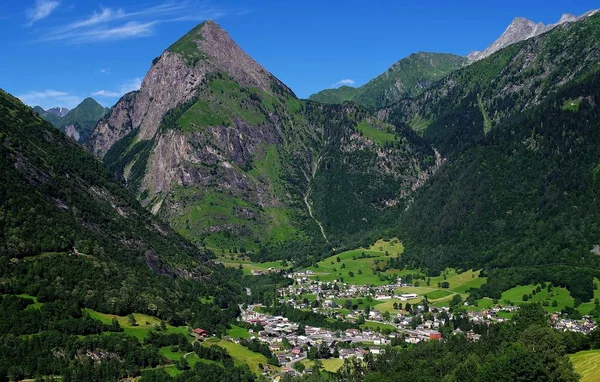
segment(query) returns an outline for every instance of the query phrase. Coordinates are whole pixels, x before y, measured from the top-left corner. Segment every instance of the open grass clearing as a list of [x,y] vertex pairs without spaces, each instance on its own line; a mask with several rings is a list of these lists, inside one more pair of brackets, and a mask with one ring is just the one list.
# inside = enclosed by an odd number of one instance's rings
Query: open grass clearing
[[376,329],[383,330],[387,329],[393,332],[394,332],[398,329],[392,325],[373,321],[365,321],[365,323],[359,327],[363,328],[361,329],[378,330]]
[[[337,358],[329,358],[331,359],[320,360],[322,364],[323,370],[333,373],[337,372],[344,364],[344,360]],[[304,365],[306,369],[310,369],[314,366],[315,362],[307,359],[300,362]]]
[[248,339],[252,336],[251,335],[247,329],[235,325],[231,325],[231,329],[229,329],[226,333],[234,339]]
[[570,359],[574,366],[575,370],[581,377],[581,382],[596,382],[600,380],[600,350],[591,350],[589,351],[585,351],[570,355]]
[[[136,326],[131,325],[128,318],[124,316],[120,316],[98,312],[87,308],[83,310],[88,313],[91,317],[100,321],[108,325],[112,324],[113,318],[116,318],[124,332],[135,337],[142,342],[148,336],[151,331],[157,331],[160,326],[161,320],[155,317],[138,313],[132,313],[135,319],[137,324]],[[174,334],[182,334],[188,337],[189,331],[187,327],[176,327],[166,324],[167,331],[163,333]]]
[[258,366],[260,364],[264,365],[268,364],[266,357],[261,354],[253,352],[241,345],[231,342],[223,340],[218,340],[216,341],[205,341],[202,346],[218,346],[225,349],[234,360],[234,364],[238,365],[245,364],[257,375],[261,373]]
[[[538,286],[530,284],[531,285],[517,286],[504,292],[499,302],[502,303],[509,301],[516,305],[520,305],[525,303],[538,302],[542,303],[546,302],[549,304],[543,307],[549,312],[553,312],[560,311],[566,307],[574,305],[574,300],[567,289],[558,287],[552,287],[552,289],[549,293],[546,288],[542,288],[540,292],[534,295],[532,292]],[[523,301],[523,296],[525,295],[532,296],[526,300],[528,301]],[[553,301],[556,301],[557,306],[552,306]]]
[[[378,275],[372,272],[378,268],[377,262],[384,263],[391,258],[396,257],[402,253],[404,249],[401,242],[397,239],[393,239],[389,241],[384,241],[380,240],[368,249],[363,248],[347,251],[327,258],[317,263],[317,266],[306,268],[316,273],[312,278],[326,282],[339,281],[354,285],[384,285],[390,282],[386,280],[381,280]],[[395,270],[384,272],[382,274],[390,274],[401,275],[403,271]]]

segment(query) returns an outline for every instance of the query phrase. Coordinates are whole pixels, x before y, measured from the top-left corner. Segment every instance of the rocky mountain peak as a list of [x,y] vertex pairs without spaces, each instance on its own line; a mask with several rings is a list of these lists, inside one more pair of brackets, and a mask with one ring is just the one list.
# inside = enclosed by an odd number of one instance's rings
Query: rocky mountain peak
[[144,79],[138,92],[130,93],[121,99],[106,118],[100,121],[90,140],[90,147],[96,155],[103,157],[112,145],[135,129],[139,129],[135,140],[150,140],[155,136],[164,117],[170,110],[194,97],[206,76],[212,73],[220,73],[228,75],[241,86],[252,87],[271,93],[273,84],[277,84],[280,88],[286,89],[292,94],[290,90],[242,50],[233,40],[226,31],[213,21],[206,21],[191,30],[156,58]]
[[565,15],[564,13],[558,23],[559,24],[563,24],[563,23],[576,21],[578,18],[578,17],[572,14],[570,14],[566,13]]
[[556,27],[566,23],[579,21],[584,19],[597,13],[597,10],[592,10],[580,16],[576,16],[571,14],[563,14],[561,18],[557,23],[546,25],[542,23],[536,23],[528,19],[522,17],[518,17],[514,19],[502,35],[491,45],[483,51],[474,51],[467,56],[472,61],[477,61],[485,58],[504,48],[516,43],[532,38],[549,31]]
[[46,110],[46,113],[59,117],[64,117],[69,111],[69,109],[62,107],[56,107]]

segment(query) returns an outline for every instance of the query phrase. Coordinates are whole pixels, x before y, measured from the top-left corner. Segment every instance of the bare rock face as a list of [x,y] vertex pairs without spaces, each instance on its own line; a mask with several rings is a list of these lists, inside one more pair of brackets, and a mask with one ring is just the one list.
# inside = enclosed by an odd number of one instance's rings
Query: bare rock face
[[154,137],[164,116],[170,110],[193,97],[202,81],[209,72],[226,72],[242,85],[255,87],[268,92],[273,82],[283,85],[248,55],[231,39],[229,35],[214,22],[207,21],[184,37],[193,41],[203,58],[191,67],[181,54],[167,50],[159,57],[155,59],[151,68],[145,77],[138,92],[129,93],[121,99],[105,119],[100,121],[90,139],[89,145],[94,154],[101,157],[119,140],[136,128],[140,128],[136,140],[148,140]]
[[564,14],[558,22],[554,24],[550,24],[546,25],[542,23],[536,23],[530,20],[523,18],[515,18],[502,35],[491,45],[483,51],[475,51],[466,56],[472,61],[477,61],[486,58],[500,50],[514,44],[537,36],[547,32],[565,23],[576,22],[593,15],[597,13],[597,9],[580,16],[576,16],[571,14]]

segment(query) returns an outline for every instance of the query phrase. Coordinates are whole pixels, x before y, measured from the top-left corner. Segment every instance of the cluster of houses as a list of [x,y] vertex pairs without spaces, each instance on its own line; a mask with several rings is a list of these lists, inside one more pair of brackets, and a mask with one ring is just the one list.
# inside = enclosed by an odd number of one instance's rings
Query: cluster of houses
[[588,316],[584,316],[582,320],[577,321],[563,317],[560,313],[554,313],[551,318],[551,322],[554,329],[562,331],[569,331],[582,333],[588,335],[596,329],[598,324]]
[[[257,324],[264,328],[257,333],[252,333],[253,337],[268,344],[270,348],[278,358],[281,365],[289,365],[305,358],[307,350],[315,346],[320,347],[324,344],[330,349],[330,355],[334,355],[334,350],[339,343],[347,343],[339,352],[339,358],[343,359],[355,356],[362,359],[366,353],[380,354],[382,345],[387,345],[396,334],[386,335],[368,330],[349,329],[345,331],[334,331],[317,327],[306,326],[302,335],[298,334],[299,325],[289,321],[286,317],[272,316],[257,312],[250,308],[242,312],[241,320],[253,325]],[[368,351],[364,348],[368,344]]]
[[[310,294],[316,296],[327,304],[331,304],[333,300],[371,297],[376,300],[383,300],[390,299],[394,296],[397,289],[403,287],[412,287],[412,284],[402,283],[401,278],[395,283],[381,286],[359,285],[351,285],[334,281],[330,282],[317,281],[308,278],[315,273],[311,271],[302,271],[286,275],[296,281],[296,284],[280,289],[279,293],[283,298],[292,299],[301,299],[302,295]],[[401,299],[408,300],[419,296],[416,294],[407,294],[399,296],[395,296]]]

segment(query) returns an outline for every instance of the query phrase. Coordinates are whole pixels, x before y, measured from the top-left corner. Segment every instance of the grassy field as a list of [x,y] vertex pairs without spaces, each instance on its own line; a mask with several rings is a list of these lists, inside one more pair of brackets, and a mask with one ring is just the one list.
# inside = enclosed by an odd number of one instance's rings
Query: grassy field
[[362,122],[357,125],[357,129],[361,132],[363,136],[373,141],[382,146],[389,142],[396,142],[396,136],[388,131],[384,129],[389,125],[385,125],[376,127],[372,124],[368,122]]
[[392,325],[377,322],[371,321],[365,321],[365,323],[360,327],[363,329],[367,329],[374,330],[378,328],[381,330],[388,329],[394,332],[396,331],[396,327]]
[[[325,259],[314,266],[306,269],[316,272],[316,275],[311,278],[317,278],[322,281],[334,281],[343,279],[345,283],[357,285],[385,285],[389,281],[381,281],[377,275],[373,274],[373,270],[376,269],[376,261],[384,262],[393,257],[400,255],[404,249],[401,242],[396,239],[392,239],[391,241],[387,242],[380,240],[368,249],[364,248],[347,251]],[[393,274],[402,275],[404,272],[397,270],[391,270],[384,273],[387,274]],[[363,254],[367,257],[362,259]]]
[[249,275],[251,274],[253,270],[258,271],[268,272],[269,268],[274,268],[278,270],[285,269],[280,261],[269,262],[261,263],[254,263],[249,260],[245,260],[237,258],[231,259],[231,257],[221,256],[218,261],[227,267],[233,267],[238,268],[242,265],[242,270],[244,274]]
[[265,356],[261,354],[253,352],[241,345],[226,341],[223,340],[215,341],[208,340],[203,343],[204,346],[218,346],[226,349],[229,354],[233,358],[236,365],[247,364],[252,371],[257,374],[261,373],[258,366],[260,364],[267,365],[267,360]]
[[569,111],[578,112],[580,107],[581,101],[580,99],[568,99],[570,100],[566,100],[561,108],[564,111]]
[[[137,338],[141,341],[147,337],[151,331],[155,331],[161,322],[159,318],[137,313],[132,314],[137,322],[137,326],[130,325],[128,318],[123,316],[119,316],[97,312],[91,309],[84,309],[91,317],[109,325],[112,324],[113,317],[117,319],[124,332]],[[176,327],[166,324],[167,329],[166,333],[172,334],[175,333],[179,333],[187,336],[189,333],[188,327]]]
[[600,380],[600,350],[591,350],[577,353],[570,356],[570,359],[574,366],[576,372],[581,375],[581,382],[596,382]]
[[595,277],[594,282],[594,283],[599,286],[599,289],[595,289],[594,292],[594,297],[591,301],[586,303],[582,303],[578,308],[579,311],[584,315],[589,314],[594,308],[594,301],[597,297],[600,301],[600,280],[596,278]]
[[231,329],[229,329],[226,333],[234,339],[248,339],[252,336],[251,335],[247,329],[233,325],[232,325]]
[[448,282],[449,286],[448,290],[452,292],[464,294],[471,288],[478,288],[485,283],[487,279],[479,277],[480,271],[469,270],[459,274],[455,269],[447,269],[445,272],[445,279],[443,274],[439,276],[431,278],[431,286],[433,287],[442,282]]
[[174,352],[171,350],[171,346],[168,346],[160,348],[160,354],[164,356],[166,358],[173,361],[179,361],[184,355],[184,353],[180,352]]
[[39,310],[43,305],[43,303],[38,302],[38,301],[37,297],[26,294],[21,294],[16,296],[26,299],[33,300],[34,303],[30,305],[29,305],[27,309],[37,309]]
[[[323,369],[329,372],[335,373],[336,372],[343,366],[344,362],[344,360],[337,358],[330,358],[332,359],[321,360],[323,367]],[[306,359],[300,362],[308,369],[312,368],[314,364],[314,361],[308,360]]]
[[[546,288],[542,288],[540,292],[535,295],[532,294],[532,290],[536,289],[536,285],[527,285],[525,286],[518,286],[505,291],[502,295],[500,302],[510,301],[515,305],[519,305],[525,303],[523,300],[523,295],[533,295],[528,299],[527,303],[534,302],[548,302],[550,305],[543,307],[549,312],[553,312],[562,310],[567,306],[574,306],[574,299],[566,288],[553,287],[551,292],[548,292]],[[553,301],[557,301],[557,306],[555,307],[551,305]]]

